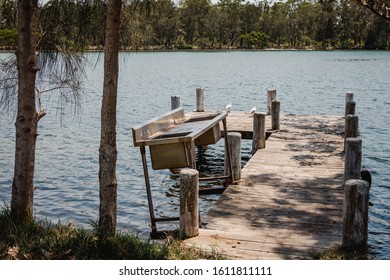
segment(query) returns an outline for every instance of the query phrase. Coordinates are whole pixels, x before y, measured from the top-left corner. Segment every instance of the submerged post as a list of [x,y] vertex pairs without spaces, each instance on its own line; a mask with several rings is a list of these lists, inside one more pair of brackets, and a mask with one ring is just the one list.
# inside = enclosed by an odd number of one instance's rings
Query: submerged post
[[196,91],[196,111],[199,112],[204,112],[204,89],[202,88],[197,88]]
[[277,99],[276,98],[277,93],[276,89],[268,89],[267,92],[267,114],[271,114],[272,110],[272,101]]
[[361,171],[362,149],[362,141],[360,138],[355,137],[355,138],[346,138],[345,154],[344,177],[344,182],[350,179],[360,179],[361,177]]
[[265,127],[266,115],[265,113],[254,113],[253,120],[253,129],[252,150],[252,155],[259,149],[261,149],[265,148],[266,144],[266,131]]
[[174,95],[175,96],[171,96],[171,110],[177,109],[177,108],[181,107],[181,103],[180,96]]
[[365,249],[367,248],[368,230],[368,217],[369,195],[369,183],[363,180],[352,179],[346,181],[344,185],[344,196],[343,219],[343,228],[342,245],[349,248],[358,248]]
[[194,237],[199,235],[199,208],[198,204],[199,188],[199,172],[194,169],[183,169],[180,174],[180,235],[182,239]]
[[229,159],[227,158],[227,154],[226,149],[228,148],[230,149],[230,153],[232,170],[233,173],[232,180],[235,181],[239,180],[241,177],[241,134],[237,132],[230,132],[227,134],[229,145],[229,147],[225,147],[225,157],[224,172],[226,175],[229,174]]
[[280,130],[280,101],[274,100],[272,103],[271,118],[272,130]]

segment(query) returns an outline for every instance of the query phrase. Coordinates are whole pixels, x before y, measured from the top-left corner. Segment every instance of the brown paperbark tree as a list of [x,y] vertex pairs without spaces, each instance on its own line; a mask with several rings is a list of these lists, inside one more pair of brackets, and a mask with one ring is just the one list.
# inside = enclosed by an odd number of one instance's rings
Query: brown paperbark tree
[[33,194],[34,190],[33,181],[34,176],[35,154],[35,150],[37,134],[37,125],[39,120],[44,114],[44,112],[36,112],[36,105],[35,85],[37,68],[36,41],[35,35],[37,18],[37,0],[19,0],[17,8],[18,10],[18,42],[16,54],[17,58],[18,80],[17,115],[15,124],[16,128],[15,162],[13,183],[12,187],[11,210],[11,214],[16,221],[20,221],[32,219]]
[[122,4],[122,0],[109,0],[106,24],[106,33],[104,51],[104,75],[103,96],[101,112],[101,138],[99,152],[99,173],[100,195],[99,218],[99,228],[104,233],[114,233],[116,229],[117,193],[116,164],[117,157],[116,138],[116,110],[119,66],[118,60],[118,56],[120,45],[120,20]]

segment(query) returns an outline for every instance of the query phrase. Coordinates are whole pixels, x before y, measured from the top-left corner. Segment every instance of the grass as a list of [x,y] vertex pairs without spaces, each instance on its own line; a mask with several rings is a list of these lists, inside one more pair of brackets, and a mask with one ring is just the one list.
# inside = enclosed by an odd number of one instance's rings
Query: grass
[[341,245],[341,244],[337,244],[332,247],[328,249],[321,252],[315,252],[311,254],[314,260],[367,260],[371,259],[369,248],[347,248]]
[[[65,224],[60,223],[54,224],[45,220],[34,220],[16,225],[12,219],[8,207],[0,210],[0,259],[7,260],[184,260],[207,259],[223,259],[223,257],[215,251],[210,253],[201,250],[195,247],[189,247],[174,236],[169,236],[162,242],[154,243],[149,240],[144,240],[132,234],[118,232],[114,235],[102,235],[98,230],[97,225],[93,225],[91,230],[76,227],[69,223]],[[317,260],[365,260],[370,259],[369,250],[360,248],[345,248],[339,244],[321,252],[312,252],[311,257]]]
[[96,224],[91,230],[76,227],[70,224],[64,224],[60,223],[54,224],[44,220],[35,220],[17,225],[12,220],[9,209],[3,209],[0,213],[0,259],[7,260],[121,260],[180,260],[203,259],[223,259],[216,253],[206,253],[196,248],[188,248],[182,242],[171,237],[167,238],[164,243],[153,243],[149,240],[143,240],[132,234],[127,234],[119,232],[114,235],[103,235],[98,232]]

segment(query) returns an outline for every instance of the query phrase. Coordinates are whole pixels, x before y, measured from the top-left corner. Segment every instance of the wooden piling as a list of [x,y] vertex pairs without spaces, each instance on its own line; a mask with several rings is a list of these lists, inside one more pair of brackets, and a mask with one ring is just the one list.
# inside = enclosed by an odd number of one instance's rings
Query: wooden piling
[[363,180],[353,179],[346,181],[344,185],[344,197],[343,220],[343,226],[342,245],[346,247],[363,249],[367,248],[368,230],[368,216],[369,194],[369,183]]
[[[171,110],[173,110],[181,107],[181,100],[180,96],[176,95],[172,95],[174,96],[171,96]],[[179,174],[181,170],[180,168],[169,168],[170,172],[174,174]]]
[[355,115],[356,103],[357,102],[350,101],[352,102],[348,102],[346,103],[345,112],[345,116],[350,115]]
[[344,137],[344,150],[345,152],[346,140],[346,139],[351,138],[355,138],[359,136],[359,129],[358,120],[358,116],[354,115],[347,115],[345,118]]
[[199,172],[194,169],[183,169],[180,173],[180,235],[182,239],[198,236],[199,234],[199,208],[198,204],[199,188]]
[[174,95],[175,96],[171,96],[171,110],[177,109],[177,108],[181,107],[181,103],[180,96]]
[[358,137],[359,131],[359,129],[358,116],[354,115],[347,115],[345,119],[345,138]]
[[344,182],[345,182],[350,179],[360,179],[361,177],[361,171],[362,149],[362,140],[359,138],[356,137],[352,138],[346,138],[345,154],[344,177]]
[[277,93],[276,89],[268,89],[267,92],[267,114],[271,114],[272,110],[272,101],[277,99],[276,98]]
[[271,112],[271,118],[272,130],[280,130],[280,101],[276,100],[275,100],[272,101]]
[[252,150],[252,154],[254,154],[258,149],[262,149],[265,148],[266,144],[266,128],[265,130],[266,124],[265,126],[266,118],[266,114],[264,113],[254,113],[253,120],[253,129]]
[[[233,181],[238,181],[241,177],[241,134],[237,132],[230,132],[226,135],[228,135],[228,139],[230,151],[231,162],[233,175],[232,177]],[[229,175],[229,161],[227,157],[226,146],[225,148],[225,158],[224,171],[225,175]]]
[[345,103],[352,102],[354,101],[354,94],[351,92],[347,92],[345,98]]
[[199,112],[203,112],[205,110],[204,107],[204,89],[202,88],[197,88],[196,91],[196,111]]

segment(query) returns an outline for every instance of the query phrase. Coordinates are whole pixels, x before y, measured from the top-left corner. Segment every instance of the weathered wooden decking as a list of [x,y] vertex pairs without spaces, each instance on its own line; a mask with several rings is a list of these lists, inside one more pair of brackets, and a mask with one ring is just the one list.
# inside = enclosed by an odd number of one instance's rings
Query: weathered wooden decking
[[[229,186],[212,208],[202,220],[204,224],[199,236],[186,240],[186,243],[208,250],[213,250],[233,259],[300,259],[311,258],[311,252],[323,250],[341,241],[343,196],[342,184],[343,174],[343,140],[342,136],[344,121],[343,117],[303,115],[283,115],[280,122],[281,128],[267,140],[265,149],[258,150],[242,170],[242,177],[238,184]],[[227,121],[229,130],[238,131],[240,125],[242,130],[252,130],[252,124],[249,114],[237,115],[230,113]]]

